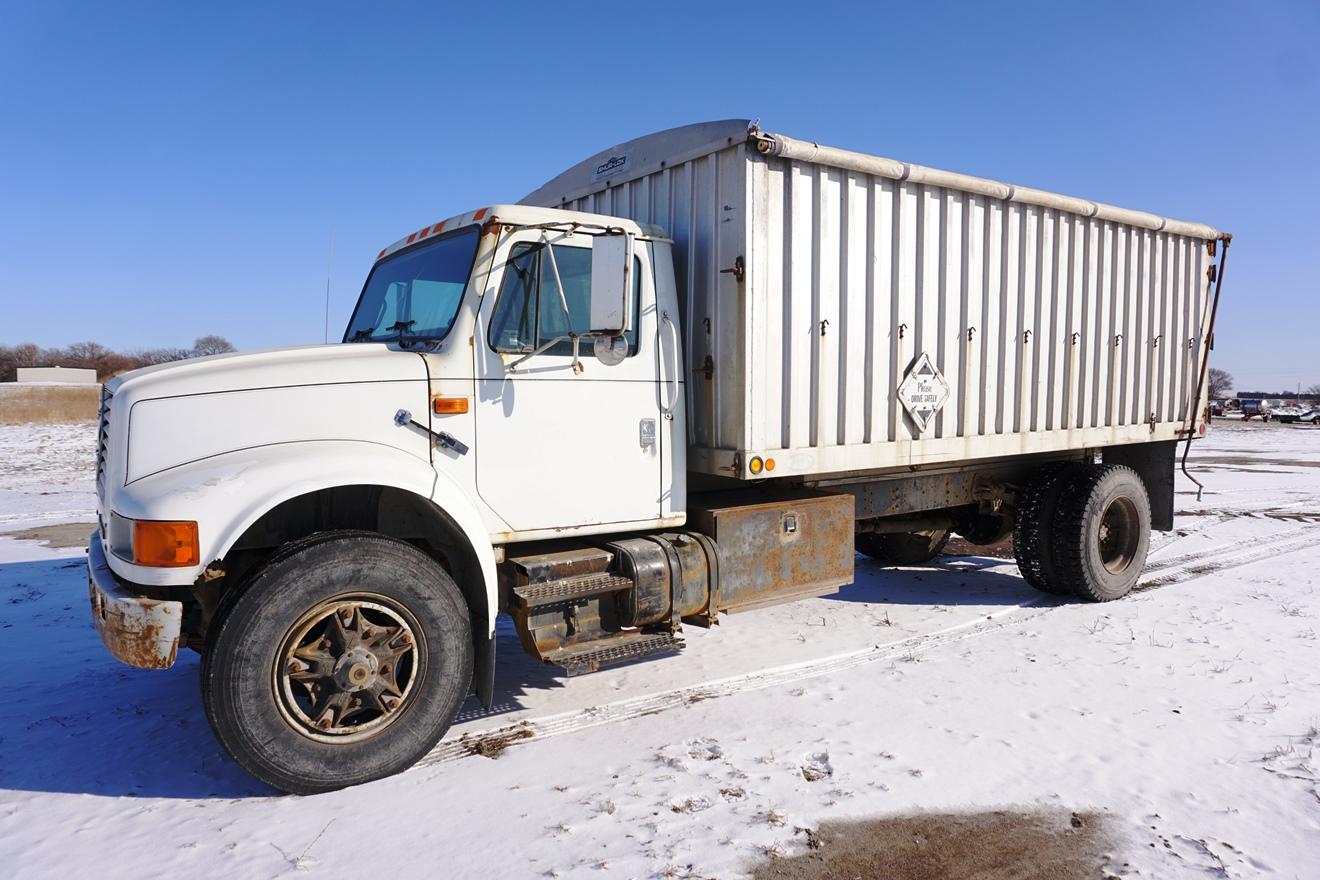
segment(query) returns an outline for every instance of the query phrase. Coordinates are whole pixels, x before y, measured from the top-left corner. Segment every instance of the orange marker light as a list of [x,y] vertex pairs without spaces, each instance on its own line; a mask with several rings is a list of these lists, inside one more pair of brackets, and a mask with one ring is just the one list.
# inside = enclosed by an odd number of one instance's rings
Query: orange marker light
[[438,396],[433,398],[433,412],[438,415],[457,414],[466,414],[469,410],[469,400],[465,397],[442,397]]
[[481,220],[488,212],[488,208],[482,208],[475,212],[474,217],[474,221]]
[[135,521],[133,525],[133,551],[135,564],[160,567],[180,567],[199,564],[198,523],[190,521]]
[[766,458],[764,465],[767,472],[774,470],[776,463],[774,458]]

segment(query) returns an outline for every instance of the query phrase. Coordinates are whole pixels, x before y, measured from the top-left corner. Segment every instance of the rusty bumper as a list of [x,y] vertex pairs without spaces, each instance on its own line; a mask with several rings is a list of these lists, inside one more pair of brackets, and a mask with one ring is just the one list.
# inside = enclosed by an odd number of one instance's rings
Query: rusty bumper
[[115,658],[128,665],[148,669],[166,669],[175,663],[181,634],[182,602],[140,597],[125,590],[115,579],[105,558],[100,532],[92,532],[88,552],[89,594],[94,625],[104,645]]

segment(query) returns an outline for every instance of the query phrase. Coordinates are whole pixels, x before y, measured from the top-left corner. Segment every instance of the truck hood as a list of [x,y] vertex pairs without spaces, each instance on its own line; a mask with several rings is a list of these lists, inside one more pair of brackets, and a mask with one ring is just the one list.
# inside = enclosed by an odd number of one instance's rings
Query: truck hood
[[109,380],[104,387],[113,395],[130,394],[134,400],[231,391],[342,383],[425,379],[427,375],[424,360],[419,354],[392,348],[385,344],[356,343],[289,347],[204,357],[143,368]]
[[309,346],[215,356],[138,370],[107,382],[103,398],[102,437],[105,484],[113,488],[181,465],[238,450],[278,444],[354,441],[394,447],[429,462],[430,446],[427,432],[400,428],[393,415],[403,408],[425,419],[429,408],[428,371],[423,356],[378,343]]

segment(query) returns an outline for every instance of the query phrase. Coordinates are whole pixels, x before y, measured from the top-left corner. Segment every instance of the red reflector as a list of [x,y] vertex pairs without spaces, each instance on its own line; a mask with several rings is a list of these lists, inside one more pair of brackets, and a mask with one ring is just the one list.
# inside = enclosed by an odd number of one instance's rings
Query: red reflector
[[406,242],[410,244],[416,239],[418,233],[413,233],[407,238]]
[[434,233],[439,233],[443,229],[445,221],[441,221],[434,224],[432,231]]

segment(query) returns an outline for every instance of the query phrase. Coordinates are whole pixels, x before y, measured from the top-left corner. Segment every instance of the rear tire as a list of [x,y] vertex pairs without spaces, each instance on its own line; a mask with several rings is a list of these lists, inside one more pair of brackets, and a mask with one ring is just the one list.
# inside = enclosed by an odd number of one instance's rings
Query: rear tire
[[207,716],[223,748],[251,775],[279,790],[299,794],[323,792],[382,778],[405,770],[428,752],[446,731],[471,688],[473,651],[467,606],[452,579],[433,559],[406,543],[368,532],[333,532],[276,554],[245,583],[212,627],[202,668],[202,695]]
[[1149,548],[1151,521],[1149,499],[1143,482],[1132,468],[1118,465],[1099,465],[1074,473],[1053,524],[1054,566],[1059,583],[1069,584],[1074,595],[1086,601],[1103,602],[1120,598],[1132,590],[1144,567]]
[[891,565],[918,565],[931,561],[940,555],[951,537],[949,528],[925,532],[903,533],[878,533],[864,532],[855,536],[855,546],[858,551],[870,557]]
[[1051,594],[1066,595],[1071,592],[1066,582],[1060,581],[1055,570],[1052,543],[1052,528],[1061,495],[1067,486],[1071,474],[1080,466],[1075,462],[1051,462],[1039,469],[1029,482],[1017,500],[1013,533],[1013,545],[1016,562],[1025,581],[1032,587]]

